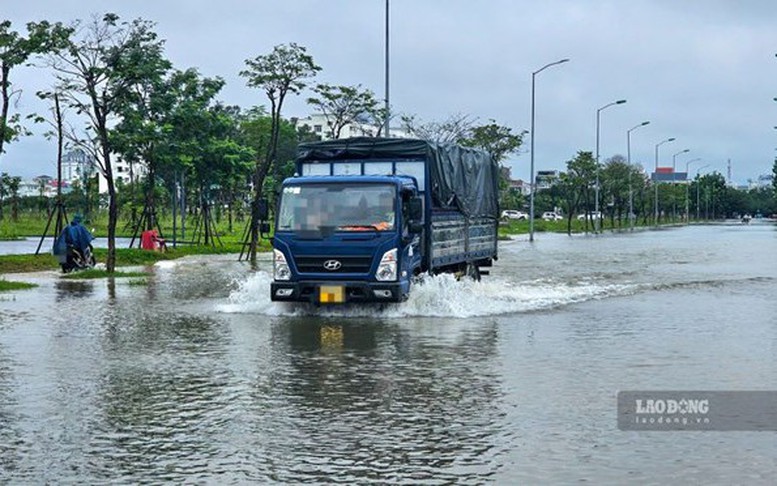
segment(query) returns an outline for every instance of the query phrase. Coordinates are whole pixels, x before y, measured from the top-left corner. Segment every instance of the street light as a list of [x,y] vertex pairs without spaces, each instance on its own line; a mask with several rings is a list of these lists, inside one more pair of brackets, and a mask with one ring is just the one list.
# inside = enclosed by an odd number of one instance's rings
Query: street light
[[685,149],[673,155],[672,178],[672,199],[674,204],[673,207],[673,223],[676,219],[676,200],[675,196],[676,180],[676,156],[682,154],[687,153],[691,150]]
[[634,220],[633,205],[632,176],[632,171],[630,155],[630,133],[636,129],[650,124],[650,121],[645,121],[627,130],[627,161],[629,168],[628,176],[629,196],[629,221],[630,229],[633,229]]
[[[697,196],[696,200],[697,204],[696,210],[697,222],[700,218],[700,196],[699,198],[700,192],[700,180],[698,180],[697,183]],[[709,167],[710,163],[705,165],[697,169],[696,177],[698,178],[699,175],[702,169]]]
[[600,220],[599,215],[599,171],[599,162],[600,118],[600,113],[605,109],[612,106],[626,103],[628,100],[622,99],[607,104],[598,109],[596,115],[596,177],[595,194],[594,229],[595,233],[598,233]]
[[[673,155],[673,174],[674,174],[676,166],[676,156],[685,153],[687,153],[691,150],[689,149],[685,149],[681,151],[674,154]],[[674,181],[674,176],[673,179]]]
[[389,88],[389,26],[390,28],[389,19],[390,9],[389,0],[386,0],[385,5],[385,81],[385,126],[384,130],[386,139],[390,137],[390,111]]
[[658,206],[658,175],[657,177],[658,161],[659,147],[665,143],[675,141],[674,137],[663,140],[655,145],[655,170],[654,175],[655,179],[654,183],[655,189],[655,195],[654,224],[658,227],[658,213],[659,215]]
[[535,128],[535,78],[537,74],[550,67],[568,62],[570,59],[563,59],[558,61],[547,64],[536,71],[532,72],[531,99],[531,108],[530,149],[530,203],[529,218],[530,234],[529,241],[534,242],[534,195],[535,191],[534,170],[534,150]]
[[689,168],[692,163],[703,160],[700,158],[696,158],[686,162],[686,185],[685,208],[685,212],[686,224],[688,224],[690,219],[689,216],[689,187],[690,183],[688,180]]

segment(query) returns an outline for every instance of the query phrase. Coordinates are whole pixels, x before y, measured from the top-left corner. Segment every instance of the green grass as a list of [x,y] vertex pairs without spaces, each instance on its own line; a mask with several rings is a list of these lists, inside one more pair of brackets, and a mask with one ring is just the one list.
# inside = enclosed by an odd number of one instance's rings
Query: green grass
[[33,272],[49,270],[59,268],[58,260],[53,255],[49,254],[33,255],[35,254],[25,254],[23,255],[0,255],[0,274]]
[[8,281],[4,279],[0,279],[0,292],[18,290],[22,290],[29,289],[37,287],[38,285],[24,282],[12,281]]
[[[9,240],[42,235],[48,220],[48,213],[43,213],[39,211],[21,211],[17,221],[11,221],[10,212],[6,210],[4,217],[0,222],[0,240]],[[215,232],[225,245],[241,243],[247,221],[234,221],[231,232],[225,214],[219,222],[215,223]],[[107,212],[101,211],[84,220],[84,225],[97,237],[106,237],[108,223]],[[132,237],[135,226],[125,217],[120,217],[117,223],[116,232],[116,237]],[[159,222],[162,232],[168,241],[172,242],[172,219],[169,215],[159,214]],[[198,221],[197,217],[189,216],[186,222],[186,240],[191,240]],[[178,241],[182,239],[180,235],[180,219],[177,224]],[[69,209],[68,216],[71,220],[75,212]],[[52,235],[54,220],[47,234]]]
[[[116,267],[129,266],[152,265],[158,261],[176,259],[187,255],[228,254],[240,253],[242,244],[232,243],[222,247],[218,246],[214,248],[210,246],[201,245],[183,246],[163,252],[159,252],[137,249],[117,248],[116,253]],[[40,255],[29,254],[21,255],[0,255],[0,274],[32,272],[59,269],[58,260],[51,254],[45,253]],[[98,262],[105,262],[107,257],[107,249],[99,249],[94,250],[94,255]],[[267,251],[271,249],[268,241],[262,240],[260,246],[260,251]]]
[[107,271],[99,269],[89,269],[87,270],[77,271],[63,275],[63,278],[78,280],[87,280],[105,278],[127,278],[146,277],[149,275],[144,272],[125,272],[117,271],[113,273],[108,273]]
[[130,286],[147,286],[149,282],[148,281],[147,279],[141,278],[135,278],[130,280],[126,283]]
[[[168,242],[168,252],[156,252],[138,249],[117,248],[116,257],[116,266],[152,265],[158,261],[176,259],[188,255],[241,253],[245,222],[234,222],[232,232],[228,231],[228,223],[224,220],[215,227],[223,246],[217,243],[215,247],[208,245],[180,245],[172,249],[171,226],[172,220],[162,218],[161,225]],[[8,214],[0,223],[0,239],[17,239],[27,236],[40,236],[45,228],[48,215],[35,212],[22,212],[17,222],[12,221]],[[59,268],[58,261],[51,255],[47,253],[40,255],[0,255],[0,273],[18,273],[50,270]],[[107,215],[100,214],[85,222],[85,226],[97,237],[104,237],[107,232]],[[120,220],[117,226],[117,237],[131,237],[134,228],[125,220]],[[188,218],[187,223],[187,240],[191,240],[196,226],[196,218]],[[98,262],[105,262],[107,257],[107,249],[95,249],[94,253]],[[268,251],[272,248],[266,239],[261,239],[259,246],[259,251]],[[139,246],[139,238],[134,243]],[[49,228],[49,236],[53,232]]]
[[[499,231],[498,231],[500,238],[505,238],[512,235],[529,234],[529,220],[524,220],[520,221],[510,220],[500,222]],[[567,233],[567,220],[565,219],[558,221],[546,221],[539,218],[534,220],[534,232],[542,232]],[[615,231],[628,229],[628,222],[624,220],[620,226],[617,219],[612,225],[608,217],[602,221],[601,230],[606,231],[616,230]],[[579,221],[575,216],[571,223],[571,233],[577,234],[586,232],[585,221]],[[635,227],[653,227],[652,223],[644,224],[640,220],[635,223]],[[589,221],[587,232],[593,232],[592,222]],[[661,223],[662,225],[671,224],[676,224],[676,222],[667,221]]]

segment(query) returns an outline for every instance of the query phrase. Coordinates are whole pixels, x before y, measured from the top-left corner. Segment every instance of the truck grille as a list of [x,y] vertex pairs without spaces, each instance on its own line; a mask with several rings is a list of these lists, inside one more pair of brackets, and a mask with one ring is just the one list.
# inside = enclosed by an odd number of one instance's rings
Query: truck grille
[[[302,256],[296,255],[294,258],[297,268],[300,273],[329,273],[333,274],[350,273],[364,274],[369,273],[372,263],[373,256]],[[335,270],[330,270],[325,267],[325,263],[332,260],[336,261],[340,263],[340,267]]]

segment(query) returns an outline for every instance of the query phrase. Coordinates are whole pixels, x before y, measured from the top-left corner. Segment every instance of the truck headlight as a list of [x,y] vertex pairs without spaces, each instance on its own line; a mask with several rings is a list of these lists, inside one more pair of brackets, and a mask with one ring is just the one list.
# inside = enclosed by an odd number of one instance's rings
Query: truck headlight
[[397,277],[397,248],[384,252],[375,275],[377,281],[396,281]]
[[273,275],[275,280],[281,281],[285,281],[290,280],[291,276],[291,272],[283,252],[277,249],[273,249],[274,260],[273,269]]

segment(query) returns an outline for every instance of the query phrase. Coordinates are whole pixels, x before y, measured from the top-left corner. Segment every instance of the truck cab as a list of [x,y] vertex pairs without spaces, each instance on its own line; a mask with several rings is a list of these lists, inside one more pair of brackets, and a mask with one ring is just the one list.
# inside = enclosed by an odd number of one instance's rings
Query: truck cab
[[273,282],[271,286],[271,299],[275,301],[309,302],[317,305],[353,302],[400,302],[407,298],[413,276],[419,272],[422,262],[423,204],[419,196],[418,183],[414,177],[397,175],[376,176],[345,175],[341,176],[304,176],[284,180],[277,206],[273,247]]
[[311,302],[317,305],[357,302],[399,302],[407,299],[415,274],[451,273],[479,279],[498,257],[498,165],[488,153],[476,149],[415,139],[357,137],[299,144],[296,162],[296,175],[283,181],[276,207],[273,267],[274,278],[271,287],[271,300],[278,301]]

